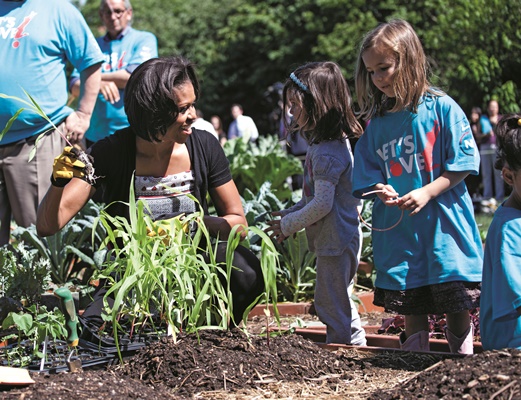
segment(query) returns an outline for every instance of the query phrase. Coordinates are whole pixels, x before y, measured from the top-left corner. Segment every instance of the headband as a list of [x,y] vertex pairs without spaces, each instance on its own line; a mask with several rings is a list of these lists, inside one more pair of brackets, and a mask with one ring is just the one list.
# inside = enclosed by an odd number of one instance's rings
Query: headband
[[293,72],[290,75],[290,79],[301,89],[305,92],[308,92],[309,94],[309,90],[308,88],[303,82],[299,80]]

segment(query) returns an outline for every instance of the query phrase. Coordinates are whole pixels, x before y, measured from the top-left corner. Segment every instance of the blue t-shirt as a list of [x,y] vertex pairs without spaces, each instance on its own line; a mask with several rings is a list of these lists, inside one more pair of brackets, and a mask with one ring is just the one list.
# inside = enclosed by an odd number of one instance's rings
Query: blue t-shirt
[[[103,56],[90,30],[81,14],[68,0],[28,0],[21,2],[0,1],[0,88],[0,93],[28,100],[22,89],[31,95],[51,120],[57,125],[73,111],[66,105],[68,98],[66,64],[68,60],[80,71],[103,61]],[[5,144],[13,143],[46,131],[52,126],[35,112],[26,108],[15,121],[0,143]],[[0,129],[4,128],[9,119],[24,105],[19,101],[0,98]]]
[[[479,156],[469,123],[464,113],[454,100],[447,96],[424,96],[416,114],[408,111],[388,113],[371,121],[355,147],[354,195],[360,198],[370,198],[375,196],[364,197],[361,195],[377,183],[390,184],[402,196],[439,178],[446,171],[468,171],[477,175],[479,168]],[[477,225],[474,218],[473,205],[465,184],[463,180],[456,186],[433,199],[416,215],[410,217],[408,211],[404,211],[402,221],[393,229],[382,232],[372,231],[374,259],[377,275],[375,283],[377,287],[390,290],[402,290],[453,281],[480,282],[482,270],[482,246]],[[399,220],[402,213],[398,207],[387,207],[377,197],[373,206],[372,223],[375,228],[390,228]]]
[[[102,73],[107,73],[122,70],[127,70],[130,74],[140,64],[147,60],[158,56],[157,43],[156,37],[150,32],[136,30],[128,26],[116,39],[112,40],[106,35],[96,39],[104,55],[105,59],[102,68]],[[120,89],[120,100],[113,104],[107,101],[100,92],[92,115],[90,127],[85,134],[86,139],[94,142],[114,133],[117,130],[122,129],[128,125],[128,120],[124,108],[124,89]],[[79,74],[76,69],[71,76],[71,85],[79,78]]]
[[[491,150],[489,149],[496,150],[495,142],[496,144],[496,139],[494,135],[492,135],[493,131],[493,127],[491,122],[488,116],[484,115],[480,117],[481,130],[482,134],[487,135],[483,137],[481,142],[480,149],[483,150]],[[494,153],[492,151],[492,156]]]
[[508,348],[521,348],[521,318],[518,314],[516,309],[521,307],[521,211],[515,208],[500,206],[495,213],[487,234],[484,259],[483,274],[480,309],[480,328],[482,345],[485,350]]

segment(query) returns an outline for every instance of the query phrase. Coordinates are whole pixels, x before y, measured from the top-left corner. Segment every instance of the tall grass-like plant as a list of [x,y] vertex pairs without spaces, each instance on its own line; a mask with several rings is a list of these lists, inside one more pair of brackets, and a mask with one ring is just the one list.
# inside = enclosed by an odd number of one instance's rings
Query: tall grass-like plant
[[[72,146],[68,139],[57,127],[42,109],[38,103],[28,92],[21,88],[27,98],[27,100],[18,97],[0,93],[0,98],[13,100],[22,103],[23,107],[17,110],[17,111],[8,121],[0,133],[0,140],[2,140],[3,136],[8,132],[12,125],[22,112],[26,110],[32,111],[41,117],[50,124],[50,128],[39,134],[35,141],[35,145],[31,150],[29,154],[29,162],[34,158],[39,143],[48,131],[55,130],[69,146]],[[90,159],[86,152],[79,148],[77,148],[77,157],[85,166],[83,170],[85,174],[84,179],[89,183],[93,184],[97,178],[94,173],[94,169]]]
[[298,302],[313,299],[316,280],[316,254],[310,251],[305,230],[301,230],[294,235],[290,236],[281,244],[276,243],[282,258],[281,265],[285,267],[279,269],[279,290],[287,301]]
[[[0,140],[1,140],[21,113],[27,110],[34,112],[53,125],[50,129],[56,129],[56,127],[41,108],[34,98],[22,88],[22,90],[27,97],[28,101],[15,96],[11,96],[6,94],[0,93],[0,98],[8,99],[16,101],[22,103],[24,107],[21,107],[8,121],[5,126],[0,133]],[[30,153],[29,160],[33,160],[36,150],[37,146],[42,137],[48,132],[46,131],[41,134],[37,138],[33,149]]]
[[[106,319],[112,323],[115,342],[119,349],[118,331],[136,332],[148,326],[158,331],[165,328],[156,324],[166,323],[175,342],[179,332],[193,333],[205,328],[228,329],[233,319],[233,308],[230,281],[233,253],[240,241],[238,226],[230,233],[227,243],[226,264],[219,264],[216,260],[217,241],[213,241],[203,222],[203,211],[190,214],[181,220],[176,218],[160,222],[153,222],[142,200],[136,203],[134,189],[131,184],[129,204],[130,219],[110,216],[103,210],[98,220],[106,229],[107,237],[102,246],[111,247],[110,257],[97,277],[107,282],[108,290],[104,300]],[[266,286],[265,297],[269,299],[276,291],[274,276],[276,272],[276,251],[266,236],[261,262]],[[194,226],[190,235],[185,232],[187,226]],[[109,297],[114,298],[113,307],[109,307]],[[130,328],[123,326],[123,322],[130,323]],[[259,235],[266,235],[259,230]],[[251,309],[252,304],[245,313]]]

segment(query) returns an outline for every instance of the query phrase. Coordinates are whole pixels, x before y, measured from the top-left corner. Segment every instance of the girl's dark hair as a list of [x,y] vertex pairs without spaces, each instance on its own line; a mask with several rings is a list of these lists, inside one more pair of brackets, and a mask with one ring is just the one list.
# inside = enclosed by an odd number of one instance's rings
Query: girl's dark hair
[[297,68],[292,75],[301,85],[291,78],[286,81],[283,91],[283,109],[287,110],[290,106],[289,98],[299,102],[309,119],[304,126],[298,126],[295,121],[291,122],[284,121],[289,134],[300,130],[309,144],[330,140],[341,139],[345,133],[349,137],[359,137],[363,131],[352,110],[352,101],[349,88],[339,66],[332,61],[307,63]]
[[517,113],[515,114],[503,115],[497,124],[495,130],[497,146],[495,168],[500,170],[504,167],[506,162],[508,167],[514,171],[519,171],[521,168],[521,114]]
[[482,115],[482,111],[481,108],[476,106],[477,107],[472,107],[471,112],[472,113],[476,113],[480,116]]
[[[471,109],[471,112],[468,118],[468,119],[470,123],[473,128],[473,133],[475,136],[477,142],[478,140],[475,135],[482,135],[481,122],[482,111],[481,108],[476,106]],[[473,121],[472,118],[472,114],[475,113],[479,116],[477,121]],[[483,139],[479,138],[480,142]]]
[[199,98],[200,89],[194,66],[189,60],[181,56],[154,58],[141,64],[131,75],[125,89],[124,106],[132,131],[138,136],[148,141],[155,142],[160,142],[168,128],[177,120],[179,110],[173,89],[189,83],[193,85],[196,98]]

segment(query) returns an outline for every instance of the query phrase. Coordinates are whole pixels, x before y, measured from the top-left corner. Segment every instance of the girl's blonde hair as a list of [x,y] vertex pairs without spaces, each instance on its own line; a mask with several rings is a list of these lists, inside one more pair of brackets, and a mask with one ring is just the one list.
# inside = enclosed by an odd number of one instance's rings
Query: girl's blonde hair
[[283,91],[283,109],[287,110],[290,106],[290,99],[300,104],[308,117],[307,122],[302,126],[298,126],[295,121],[285,123],[288,133],[300,131],[310,144],[330,140],[341,139],[345,134],[349,137],[359,137],[363,131],[352,109],[352,100],[348,85],[337,63],[329,61],[324,62],[311,62],[297,68],[286,82]]
[[[359,50],[355,74],[355,84],[360,111],[360,117],[367,120],[376,115],[381,115],[386,111],[396,112],[407,108],[412,112],[416,112],[422,96],[427,92],[436,95],[441,95],[441,91],[433,89],[428,79],[430,69],[422,45],[416,33],[410,24],[403,20],[396,19],[380,25],[365,35]],[[362,57],[365,51],[377,47],[381,50],[387,50],[395,57],[396,63],[393,85],[395,95],[394,104],[389,105],[387,96],[375,87],[369,73],[366,69]]]

